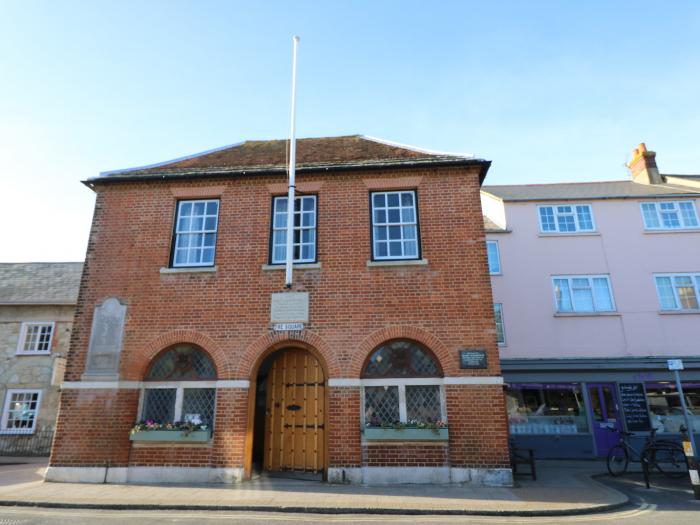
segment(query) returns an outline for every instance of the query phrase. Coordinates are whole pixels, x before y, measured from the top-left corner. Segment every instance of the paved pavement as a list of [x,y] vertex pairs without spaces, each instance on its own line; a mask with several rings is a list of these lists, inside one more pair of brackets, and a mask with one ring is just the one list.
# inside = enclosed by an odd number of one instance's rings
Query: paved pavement
[[311,512],[334,514],[363,513],[390,514],[409,513],[503,515],[545,515],[599,512],[624,505],[628,500],[626,495],[591,478],[593,474],[599,473],[605,467],[599,462],[538,462],[538,481],[520,476],[514,488],[421,485],[381,487],[351,486],[285,479],[264,478],[232,486],[198,485],[194,486],[152,485],[119,485],[48,483],[42,481],[44,463],[0,466],[0,504],[7,505],[12,502],[23,505],[39,504],[49,506],[139,510],[150,509],[177,509],[190,512],[198,508],[243,511]]

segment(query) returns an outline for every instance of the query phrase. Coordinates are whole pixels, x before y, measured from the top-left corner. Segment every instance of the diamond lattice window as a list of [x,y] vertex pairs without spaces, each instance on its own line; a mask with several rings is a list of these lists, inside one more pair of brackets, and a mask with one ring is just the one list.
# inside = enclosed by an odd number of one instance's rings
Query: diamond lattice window
[[184,389],[182,409],[182,420],[186,422],[190,422],[212,426],[213,425],[215,402],[215,389],[211,388],[207,389]]
[[398,387],[394,386],[385,387],[381,386],[379,387],[365,387],[364,391],[365,401],[365,421],[371,426],[378,427],[382,426],[393,425],[400,421]]
[[429,385],[413,386],[407,385],[405,389],[407,418],[408,422],[425,423],[433,423],[442,419],[441,410],[440,389],[439,385]]
[[365,368],[363,377],[368,378],[401,377],[438,377],[442,375],[438,363],[428,350],[411,341],[397,340],[383,345],[373,352]]
[[196,347],[189,345],[176,345],[159,356],[151,367],[147,376],[147,380],[197,380],[212,379],[216,378],[216,370],[212,361],[206,353]]
[[174,422],[176,394],[176,388],[146,389],[144,393],[142,420],[152,420],[159,423],[170,423]]

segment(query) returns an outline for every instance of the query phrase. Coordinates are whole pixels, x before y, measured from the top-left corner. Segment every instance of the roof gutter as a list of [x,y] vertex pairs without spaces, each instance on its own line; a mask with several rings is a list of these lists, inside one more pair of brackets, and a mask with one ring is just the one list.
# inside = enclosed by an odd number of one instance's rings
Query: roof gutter
[[[287,167],[257,168],[230,170],[175,173],[156,173],[149,175],[113,175],[101,177],[96,177],[81,181],[85,185],[94,190],[96,185],[104,183],[133,182],[150,182],[174,180],[198,180],[204,178],[226,178],[242,176],[252,176],[287,175]],[[320,166],[297,166],[296,173],[325,173],[330,172],[365,171],[381,169],[413,169],[429,167],[480,166],[479,175],[480,185],[482,184],[491,165],[491,161],[480,159],[460,159],[446,160],[410,162],[362,163]]]

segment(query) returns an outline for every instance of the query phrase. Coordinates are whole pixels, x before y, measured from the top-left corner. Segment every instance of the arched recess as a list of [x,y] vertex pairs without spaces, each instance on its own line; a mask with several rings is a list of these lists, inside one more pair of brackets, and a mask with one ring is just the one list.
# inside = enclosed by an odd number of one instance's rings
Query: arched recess
[[450,371],[458,365],[456,353],[453,357],[445,345],[434,335],[420,328],[409,326],[391,326],[373,332],[362,341],[358,346],[349,365],[348,378],[360,378],[365,364],[371,353],[382,344],[391,340],[403,339],[416,341],[432,352],[437,359],[445,375],[449,375]]
[[205,334],[192,330],[175,330],[161,335],[147,344],[142,351],[130,354],[126,361],[124,368],[125,372],[124,377],[129,374],[128,379],[137,380],[143,380],[152,361],[165,349],[177,344],[193,344],[203,349],[213,359],[219,379],[227,379],[231,377],[231,367],[226,354],[219,344]]
[[[250,382],[248,397],[248,412],[244,453],[244,478],[250,479],[253,468],[253,452],[255,441],[260,438],[254,434],[256,419],[256,398],[258,390],[258,375],[262,365],[276,354],[284,350],[304,350],[313,356],[318,362],[322,370],[326,387],[329,376],[332,373],[327,360],[328,350],[321,338],[313,334],[306,333],[304,338],[295,333],[295,337],[290,338],[288,333],[282,333],[275,336],[265,336],[249,347],[246,353],[247,360],[236,373],[238,377],[244,377],[249,378]],[[323,457],[328,458],[328,419],[326,419],[325,437],[323,447]],[[323,409],[324,414],[328,415],[328,396],[324,394]],[[320,344],[322,350],[308,341],[313,340]],[[323,472],[323,479],[327,478],[327,463]]]
[[246,348],[244,352],[237,361],[233,374],[233,378],[240,379],[253,379],[257,374],[259,366],[267,355],[283,347],[296,346],[307,349],[316,354],[324,365],[326,377],[339,377],[340,371],[336,356],[331,352],[328,344],[317,334],[307,330],[299,332],[271,332],[259,338]]

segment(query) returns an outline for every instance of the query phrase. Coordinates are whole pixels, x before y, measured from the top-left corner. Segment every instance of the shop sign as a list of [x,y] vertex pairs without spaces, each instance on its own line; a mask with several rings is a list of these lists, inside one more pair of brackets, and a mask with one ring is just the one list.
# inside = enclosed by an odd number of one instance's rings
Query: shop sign
[[475,349],[465,349],[459,351],[460,363],[460,369],[484,369],[488,367],[486,351]]
[[669,359],[668,361],[667,359],[668,369],[671,371],[682,370],[684,369],[684,365],[682,360],[680,359]]
[[620,399],[628,431],[636,432],[650,430],[650,425],[648,407],[643,383],[619,383]]

